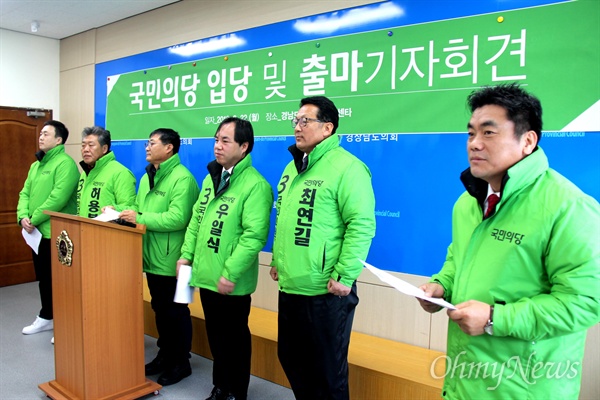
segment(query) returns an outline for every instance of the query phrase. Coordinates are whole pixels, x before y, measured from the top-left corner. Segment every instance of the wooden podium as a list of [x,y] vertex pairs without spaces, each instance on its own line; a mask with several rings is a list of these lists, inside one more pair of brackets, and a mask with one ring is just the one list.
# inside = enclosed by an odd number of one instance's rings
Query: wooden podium
[[145,232],[145,225],[139,225],[135,228],[54,212],[46,212],[51,218],[52,278],[53,295],[55,354],[55,380],[38,385],[51,399],[134,399],[159,390],[162,386],[145,378],[143,309],[142,236]]

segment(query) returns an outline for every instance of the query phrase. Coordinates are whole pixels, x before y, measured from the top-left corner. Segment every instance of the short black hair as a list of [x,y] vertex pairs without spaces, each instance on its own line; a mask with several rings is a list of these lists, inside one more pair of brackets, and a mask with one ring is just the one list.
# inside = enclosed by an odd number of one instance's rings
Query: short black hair
[[55,137],[59,137],[63,139],[61,144],[65,144],[68,138],[69,134],[69,132],[67,128],[62,122],[55,120],[50,120],[45,122],[43,126],[53,126],[55,129]]
[[82,132],[82,140],[88,136],[93,135],[97,136],[100,146],[108,145],[107,154],[111,147],[111,139],[110,132],[102,127],[96,126],[91,127],[85,127]]
[[177,154],[179,150],[180,146],[181,139],[179,134],[175,130],[168,128],[158,128],[150,133],[149,138],[155,135],[159,135],[159,139],[163,145],[172,144],[173,146],[173,154]]
[[234,138],[235,142],[239,144],[240,146],[244,143],[248,143],[248,147],[246,151],[246,155],[252,151],[254,143],[254,136],[252,124],[247,120],[236,117],[227,117],[220,123],[215,133],[215,137],[223,125],[230,123],[235,123]]
[[495,86],[486,86],[471,93],[467,98],[467,102],[471,112],[486,105],[496,105],[505,109],[507,114],[507,118],[515,124],[515,135],[518,139],[527,131],[532,130],[536,133],[538,144],[542,136],[542,107],[539,99],[526,91],[517,83],[508,83]]
[[300,107],[307,105],[312,105],[317,106],[319,110],[317,115],[317,119],[323,122],[331,122],[333,126],[332,134],[335,134],[339,123],[339,112],[337,108],[333,102],[329,98],[322,96],[315,96],[311,97],[302,98],[300,102]]

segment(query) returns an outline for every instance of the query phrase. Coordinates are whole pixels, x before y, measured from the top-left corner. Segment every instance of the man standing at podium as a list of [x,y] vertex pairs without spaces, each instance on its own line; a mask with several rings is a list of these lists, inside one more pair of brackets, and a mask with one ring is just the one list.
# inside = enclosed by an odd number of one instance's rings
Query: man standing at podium
[[114,153],[110,151],[111,143],[110,132],[101,127],[94,126],[84,128],[82,135],[82,142],[81,153],[83,159],[80,163],[82,170],[77,190],[77,201],[78,215],[90,218],[94,218],[100,214],[103,206],[111,205],[118,211],[134,207],[136,195],[135,190],[136,181],[132,172],[116,160]]
[[201,194],[193,209],[193,216],[187,230],[179,265],[193,265],[190,286],[200,287],[200,295],[206,321],[206,330],[213,359],[213,390],[208,400],[246,400],[250,378],[251,356],[251,337],[248,325],[248,318],[251,306],[251,294],[256,290],[258,277],[258,253],[266,245],[273,199],[272,187],[252,165],[251,153],[254,142],[253,128],[249,121],[231,117],[222,121],[215,134],[214,153],[216,159],[207,165],[208,172],[202,184]]
[[53,329],[53,311],[52,296],[50,224],[50,216],[43,213],[47,210],[72,214],[76,213],[76,190],[79,173],[76,165],[73,159],[65,153],[64,146],[69,133],[65,125],[58,121],[52,120],[45,123],[39,137],[39,151],[35,154],[38,160],[32,164],[22,190],[19,195],[17,210],[17,220],[26,232],[31,233],[37,228],[43,234],[37,253],[33,251],[33,261],[36,277],[39,282],[39,290],[42,307],[34,322],[22,330],[22,334],[32,334]]
[[166,128],[161,128],[152,132],[146,146],[147,173],[142,177],[136,200],[137,210],[126,210],[120,213],[120,218],[126,221],[146,225],[146,233],[143,239],[143,267],[152,299],[151,304],[155,314],[158,336],[157,344],[159,351],[155,359],[145,366],[146,375],[161,374],[156,382],[164,386],[174,384],[191,374],[189,360],[191,347],[192,329],[190,312],[187,304],[173,302],[176,286],[176,266],[180,256],[186,230],[192,214],[192,208],[198,197],[199,191],[197,183],[190,171],[181,164],[178,153],[180,145],[180,136],[176,131]]

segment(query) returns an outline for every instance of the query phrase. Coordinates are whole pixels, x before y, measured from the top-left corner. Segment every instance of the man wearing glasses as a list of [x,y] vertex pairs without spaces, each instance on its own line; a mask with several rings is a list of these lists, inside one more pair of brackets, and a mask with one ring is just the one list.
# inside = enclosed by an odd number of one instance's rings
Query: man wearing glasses
[[197,183],[190,171],[181,164],[178,152],[180,145],[180,136],[176,131],[166,128],[161,128],[152,132],[146,146],[147,173],[141,179],[136,200],[137,210],[126,210],[120,213],[120,218],[131,223],[145,224],[147,229],[143,239],[143,269],[146,275],[157,326],[159,352],[155,359],[144,367],[146,375],[161,374],[156,382],[164,386],[174,384],[191,374],[189,359],[192,331],[190,312],[187,304],[173,302],[176,286],[176,265],[180,256],[186,230],[192,214],[192,208],[198,197],[199,191]]
[[301,99],[301,107],[293,121],[296,144],[288,148],[294,159],[286,166],[278,185],[277,215],[271,277],[279,283],[278,356],[297,399],[349,399],[347,355],[355,307],[358,303],[356,280],[363,269],[360,259],[366,259],[375,230],[374,197],[370,172],[366,165],[341,147],[335,134],[339,119],[338,110],[332,101],[325,97],[318,96]]

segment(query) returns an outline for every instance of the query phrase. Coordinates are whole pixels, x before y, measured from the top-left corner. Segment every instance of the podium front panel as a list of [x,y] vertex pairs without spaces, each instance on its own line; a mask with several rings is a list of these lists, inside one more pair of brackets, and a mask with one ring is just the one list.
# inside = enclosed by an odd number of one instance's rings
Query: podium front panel
[[[142,234],[132,229],[83,219],[78,217],[62,218],[52,216],[52,258],[55,340],[55,359],[56,383],[80,399],[95,399],[110,398],[116,393],[124,393],[133,388],[147,384],[144,372],[144,348],[142,287]],[[55,242],[64,230],[72,244],[72,261],[70,267],[59,262],[59,253]]]

